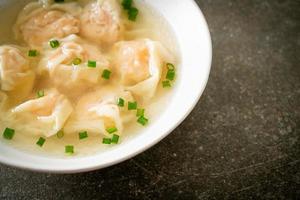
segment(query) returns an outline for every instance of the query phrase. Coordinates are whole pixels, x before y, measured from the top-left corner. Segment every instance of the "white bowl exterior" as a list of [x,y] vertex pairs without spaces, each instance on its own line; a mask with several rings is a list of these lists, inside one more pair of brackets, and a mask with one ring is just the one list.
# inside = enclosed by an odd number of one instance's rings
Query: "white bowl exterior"
[[209,75],[212,56],[211,40],[207,24],[200,10],[193,0],[142,0],[151,6],[161,14],[170,24],[177,38],[180,49],[182,61],[173,97],[169,105],[163,113],[155,123],[151,124],[140,134],[108,151],[86,157],[71,157],[66,159],[62,158],[44,157],[23,152],[4,144],[0,144],[0,162],[17,167],[39,171],[62,173],[71,173],[94,170],[106,167],[121,162],[134,156],[149,148],[160,141],[179,125],[187,116],[192,110],[198,101],[205,88]]

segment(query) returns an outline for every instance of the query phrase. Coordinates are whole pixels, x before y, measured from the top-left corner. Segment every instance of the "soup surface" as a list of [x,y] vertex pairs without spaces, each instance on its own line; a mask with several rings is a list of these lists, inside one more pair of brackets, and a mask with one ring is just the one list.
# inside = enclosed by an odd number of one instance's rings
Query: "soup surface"
[[160,115],[172,96],[171,91],[175,83],[176,73],[176,67],[179,62],[178,50],[174,35],[165,20],[153,10],[139,1],[98,0],[58,1],[41,0],[37,2],[30,2],[21,10],[15,6],[8,8],[0,16],[14,20],[0,20],[0,27],[10,27],[0,31],[0,129],[3,134],[1,141],[17,148],[35,153],[59,156],[74,155],[81,156],[107,150],[140,133]]

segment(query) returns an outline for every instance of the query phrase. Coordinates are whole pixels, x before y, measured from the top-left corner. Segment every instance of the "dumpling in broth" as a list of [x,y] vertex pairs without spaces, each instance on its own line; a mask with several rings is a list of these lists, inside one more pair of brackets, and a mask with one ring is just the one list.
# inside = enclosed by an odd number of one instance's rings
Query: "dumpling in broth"
[[168,52],[160,43],[147,39],[141,40],[120,42],[115,45],[114,49],[115,53],[115,57],[114,66],[118,70],[121,77],[121,81],[124,86],[135,95],[139,96],[145,100],[148,100],[153,97],[156,91],[157,86],[160,80],[162,72],[162,66],[166,60],[173,60],[172,56]]
[[73,15],[78,15],[82,9],[80,7],[70,3],[62,4],[54,4],[44,9],[41,4],[35,3],[31,3],[26,6],[19,16],[14,30],[15,32],[16,38],[26,42],[30,46],[40,46],[43,42],[47,42],[52,38],[62,38],[67,36],[71,34],[75,34],[79,32],[80,21]]
[[123,31],[123,27],[122,22],[120,16],[121,9],[119,3],[115,0],[98,0],[97,2],[91,3],[85,7],[81,16],[81,24],[80,35],[83,37],[95,42],[99,44],[105,43],[106,44],[111,44],[119,40],[122,36]]
[[20,105],[16,107],[11,111],[15,114],[17,122],[22,127],[24,132],[28,132],[35,135],[43,135],[49,137],[55,134],[61,130],[73,110],[72,106],[68,99],[63,95],[59,93],[56,89],[53,89],[45,91],[45,96],[27,101]]
[[[102,80],[100,77],[104,69],[109,69],[109,63],[97,47],[84,42],[76,35],[71,35],[60,41],[60,47],[54,50],[49,47],[45,51],[43,59],[39,62],[38,69],[40,74],[47,73],[50,77],[54,84],[62,90],[72,91],[76,90],[77,93],[89,87],[93,86]],[[88,67],[88,60],[96,61],[96,67]],[[74,64],[75,59],[80,59],[81,64]]]
[[121,108],[117,105],[117,101],[120,97],[127,101],[133,101],[132,95],[128,92],[123,91],[114,89],[111,87],[102,87],[102,88],[83,96],[79,101],[72,115],[68,121],[64,129],[65,133],[72,133],[80,131],[87,131],[90,133],[96,134],[109,135],[105,129],[115,127],[118,129],[118,134],[122,134],[123,127],[123,123],[129,122],[135,115],[132,111],[131,113],[125,108]]
[[35,76],[34,72],[30,67],[30,63],[25,56],[25,54],[21,48],[14,46],[0,46],[0,82],[1,90],[5,91],[12,95],[16,98],[28,95],[31,91],[33,87]]

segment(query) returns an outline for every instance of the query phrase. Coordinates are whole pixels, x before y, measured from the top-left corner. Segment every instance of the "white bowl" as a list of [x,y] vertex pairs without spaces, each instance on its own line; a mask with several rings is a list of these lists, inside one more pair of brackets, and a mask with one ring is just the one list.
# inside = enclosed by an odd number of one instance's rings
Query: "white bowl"
[[171,26],[177,38],[181,53],[182,65],[178,74],[177,85],[174,91],[173,97],[165,111],[156,122],[150,125],[141,133],[129,140],[122,143],[109,151],[86,157],[73,157],[68,159],[48,157],[44,157],[23,152],[1,143],[0,148],[0,162],[9,165],[32,170],[61,173],[73,173],[94,170],[110,166],[128,159],[144,151],[160,141],[179,125],[187,116],[192,110],[198,101],[205,88],[209,75],[212,57],[211,40],[207,24],[203,15],[197,5],[193,0],[143,0],[157,11],[164,16]]

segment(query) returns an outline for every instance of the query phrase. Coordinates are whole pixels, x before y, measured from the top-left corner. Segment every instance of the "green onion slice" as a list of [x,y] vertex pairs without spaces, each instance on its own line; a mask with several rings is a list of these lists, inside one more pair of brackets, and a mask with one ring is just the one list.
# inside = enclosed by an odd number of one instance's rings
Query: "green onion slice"
[[166,64],[168,70],[176,71],[175,70],[175,66],[173,64],[169,63]]
[[45,93],[44,95],[44,90],[41,90],[37,92],[37,97],[39,98],[44,97]]
[[57,40],[51,40],[49,43],[52,48],[54,49],[59,47],[60,45],[59,41]]
[[79,134],[79,138],[80,140],[84,139],[88,137],[88,135],[87,131],[83,131],[85,132],[80,132]]
[[111,71],[106,69],[104,71],[103,69],[102,78],[107,80],[110,79],[111,73]]
[[129,10],[132,6],[133,0],[122,0],[122,5],[125,10]]
[[169,80],[165,81],[162,82],[163,88],[166,88],[171,87],[171,84]]
[[146,126],[147,125],[149,120],[143,116],[140,116],[137,121],[138,123],[144,126]]
[[63,138],[64,134],[63,130],[61,130],[56,133],[58,134],[56,134],[59,139]]
[[73,65],[77,65],[81,64],[82,60],[79,58],[75,58],[72,62]]
[[115,127],[109,127],[111,128],[107,128],[106,131],[110,134],[117,132],[119,130]]
[[45,138],[41,137],[40,137],[38,141],[35,143],[39,146],[42,147],[44,144],[46,140]]
[[144,116],[145,110],[146,109],[139,109],[141,108],[137,109],[137,111],[136,116],[139,117]]
[[133,7],[131,7],[128,11],[128,19],[132,21],[136,21],[137,15],[138,17],[139,10],[137,8]]
[[31,57],[36,57],[38,55],[38,51],[36,50],[29,50],[28,52],[28,56]]
[[171,80],[169,81],[173,81],[175,77],[175,71],[173,70],[168,70],[167,74],[166,75],[166,79]]
[[15,130],[10,128],[6,128],[3,133],[3,137],[8,140],[10,140],[14,137],[15,131]]
[[88,63],[88,67],[92,68],[96,68],[97,64],[96,61],[93,61],[89,60]]
[[117,102],[118,106],[120,107],[124,107],[125,105],[125,100],[123,98],[119,98]]
[[137,102],[128,102],[128,110],[136,110],[137,108]]
[[172,81],[174,80],[176,72],[175,74],[175,66],[173,64],[169,63],[165,64],[167,65],[167,69],[168,69],[166,76],[166,79]]
[[103,139],[102,143],[105,144],[111,144],[112,140],[109,138],[103,138]]
[[116,144],[118,144],[119,139],[119,135],[114,134],[114,135],[112,136],[111,143]]
[[74,152],[74,146],[72,145],[69,145],[65,146],[65,153],[69,154],[73,154]]

